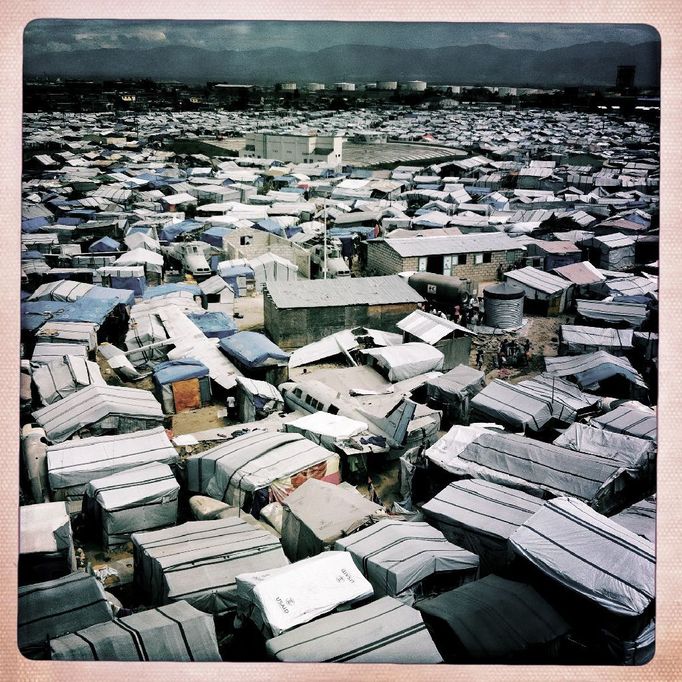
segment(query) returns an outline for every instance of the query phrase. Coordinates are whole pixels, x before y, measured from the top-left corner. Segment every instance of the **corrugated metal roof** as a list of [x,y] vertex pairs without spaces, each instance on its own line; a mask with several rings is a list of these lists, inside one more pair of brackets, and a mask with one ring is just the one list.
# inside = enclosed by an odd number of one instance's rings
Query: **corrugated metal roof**
[[520,249],[526,248],[504,233],[490,232],[492,233],[476,233],[443,237],[422,237],[399,239],[392,239],[385,242],[403,258],[417,256],[438,255],[500,251]]
[[559,277],[532,267],[526,267],[521,269],[510,271],[505,273],[505,277],[521,284],[546,293],[551,294],[557,293],[571,286],[570,282]]
[[587,261],[575,263],[555,268],[554,272],[560,275],[569,281],[575,284],[582,285],[605,281],[605,277],[593,265]]
[[275,281],[267,282],[267,293],[277,307],[282,309],[305,308],[338,307],[350,305],[381,305],[405,303],[417,303],[425,301],[407,282],[397,275],[377,277],[349,278],[321,280]]

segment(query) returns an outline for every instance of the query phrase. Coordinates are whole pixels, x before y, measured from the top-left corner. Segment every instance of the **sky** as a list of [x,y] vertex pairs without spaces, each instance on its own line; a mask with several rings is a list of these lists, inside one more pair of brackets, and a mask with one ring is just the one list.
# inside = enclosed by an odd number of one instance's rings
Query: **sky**
[[444,23],[326,22],[222,21],[35,20],[27,26],[24,36],[25,52],[33,53],[103,48],[143,49],[166,46],[184,46],[215,50],[245,50],[278,47],[307,51],[314,51],[334,45],[361,44],[414,48],[431,48],[480,44],[491,44],[505,48],[544,50],[595,41],[611,41],[636,44],[660,38],[654,27],[638,24],[564,24]]

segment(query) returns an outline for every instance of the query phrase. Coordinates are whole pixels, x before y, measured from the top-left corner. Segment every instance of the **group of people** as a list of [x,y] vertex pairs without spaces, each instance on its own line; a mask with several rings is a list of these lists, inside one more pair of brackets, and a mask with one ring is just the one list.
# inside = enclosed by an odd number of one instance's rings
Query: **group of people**
[[451,315],[438,309],[427,300],[423,303],[418,304],[419,309],[437,316],[454,322],[459,325],[469,328],[478,325],[482,320],[482,313],[480,310],[480,304],[478,299],[472,298],[465,304],[458,304],[454,306]]
[[[493,358],[493,368],[501,369],[505,367],[526,367],[529,365],[531,344],[530,340],[527,338],[517,343],[514,339],[508,341],[505,337],[501,342]],[[476,366],[478,370],[482,369],[485,354],[483,348],[479,347],[476,354]]]

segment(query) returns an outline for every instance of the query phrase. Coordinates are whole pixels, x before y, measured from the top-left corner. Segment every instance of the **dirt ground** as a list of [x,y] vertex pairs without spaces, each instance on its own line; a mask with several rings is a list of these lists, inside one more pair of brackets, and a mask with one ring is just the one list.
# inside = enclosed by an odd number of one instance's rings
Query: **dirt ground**
[[235,298],[234,303],[234,312],[244,316],[235,320],[241,332],[242,331],[262,331],[264,324],[263,294],[256,294],[255,296],[251,296]]
[[230,422],[221,415],[225,412],[225,408],[219,405],[212,405],[207,407],[178,413],[172,416],[172,431],[174,436],[199,432],[211,429],[221,428]]

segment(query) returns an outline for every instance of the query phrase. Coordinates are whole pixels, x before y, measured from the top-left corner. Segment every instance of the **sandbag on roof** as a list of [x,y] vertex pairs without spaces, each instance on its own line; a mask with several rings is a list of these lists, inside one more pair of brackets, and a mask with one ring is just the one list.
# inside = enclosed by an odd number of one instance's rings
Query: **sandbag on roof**
[[282,546],[288,558],[293,561],[318,554],[331,546],[337,539],[371,523],[376,515],[384,510],[381,506],[370,501],[354,489],[350,489],[314,479],[309,479],[287,496],[283,503]]
[[252,607],[249,614],[252,619],[266,634],[271,633],[275,636],[329,612],[344,604],[349,604],[372,596],[373,588],[355,566],[350,555],[344,552],[329,551],[277,569],[242,574],[237,576],[238,594]]
[[515,552],[526,559],[543,573],[568,588],[613,613],[626,616],[639,616],[652,604],[655,592],[655,557],[653,544],[576,500],[569,498],[560,498],[548,502],[509,538]]
[[78,498],[82,496],[84,487],[89,481],[152,462],[161,462],[171,465],[177,464],[178,454],[172,445],[164,428],[160,426],[153,429],[126,434],[81,439],[68,441],[62,444],[48,446],[46,455],[48,476],[51,490],[68,498]]
[[353,610],[332,614],[296,628],[266,642],[267,653],[274,659],[287,662],[325,662],[433,664],[443,662],[418,612],[390,597],[383,598]]
[[51,637],[56,637],[82,629],[94,624],[112,620],[114,615],[106,599],[102,586],[96,578],[86,573],[78,572],[58,579],[26,586],[19,588],[18,613],[18,645],[21,650],[44,646]]
[[477,554],[483,567],[490,570],[502,568],[512,561],[513,553],[507,542],[510,535],[542,506],[543,500],[518,490],[480,479],[465,479],[450,484],[422,506],[422,511],[433,525],[441,530],[448,540]]
[[349,552],[358,568],[372,584],[376,595],[390,595],[409,605],[427,593],[429,580],[437,576],[439,580],[449,579],[451,587],[475,579],[478,573],[479,560],[476,555],[450,542],[442,532],[423,522],[409,522],[390,520],[382,520],[375,524],[336,541],[333,549]]
[[[298,485],[309,477],[321,478],[333,482],[339,482],[339,456],[297,434],[261,432],[246,434],[190,458],[186,462],[188,487],[190,491],[202,493],[242,508],[257,491],[268,488],[264,502],[272,501],[269,497],[282,501],[297,485],[293,479],[294,475],[306,471],[310,474],[300,478]],[[255,500],[251,500],[251,508],[256,518],[260,507],[254,508]]]
[[221,662],[213,619],[184,601],[175,603],[133,614],[120,619],[91,626],[83,630],[51,640],[50,645],[53,660],[144,661],[201,662]]
[[561,616],[534,588],[527,584],[505,579],[495,575],[490,576],[418,603],[417,608],[431,625],[441,650],[450,654],[446,658],[450,663],[462,660],[499,660],[509,659],[539,645],[548,644],[569,633],[569,626]]
[[176,527],[133,534],[136,584],[153,604],[163,604],[183,600],[202,611],[217,614],[236,609],[238,603],[236,580],[237,574],[285,566],[288,562],[277,539],[266,531],[255,527],[241,519],[235,517],[225,519],[189,522]]
[[519,489],[542,497],[568,495],[584,500],[598,508],[607,511],[616,503],[616,487],[624,483],[625,471],[622,466],[588,454],[577,452],[514,434],[475,429],[468,427],[456,426],[426,452],[428,458],[442,468],[458,476],[471,476]]
[[150,392],[138,389],[113,386],[91,385],[74,394],[34,412],[33,416],[37,422],[45,431],[48,439],[54,443],[62,442],[82,430],[87,429],[95,435],[110,432],[126,433],[152,427],[163,421],[163,413],[160,405]]

